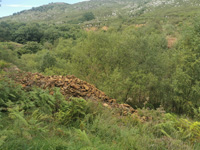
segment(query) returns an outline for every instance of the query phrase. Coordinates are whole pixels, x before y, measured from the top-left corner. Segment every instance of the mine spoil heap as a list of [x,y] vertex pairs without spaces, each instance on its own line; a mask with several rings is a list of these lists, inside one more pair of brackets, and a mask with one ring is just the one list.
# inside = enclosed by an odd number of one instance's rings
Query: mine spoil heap
[[[14,80],[21,84],[24,88],[30,88],[34,86],[36,86],[45,89],[50,89],[51,92],[54,87],[60,88],[61,92],[66,98],[67,99],[70,97],[78,97],[83,98],[87,100],[97,101],[103,103],[104,106],[110,108],[116,108],[120,110],[121,115],[126,115],[135,113],[135,111],[130,105],[126,104],[118,104],[115,99],[109,98],[106,94],[95,87],[95,86],[88,83],[79,79],[72,75],[64,76],[56,76],[58,75],[51,76],[45,76],[39,73],[33,73],[27,72],[29,73],[20,72],[20,71],[16,74],[15,75]],[[53,94],[52,91],[51,94]]]

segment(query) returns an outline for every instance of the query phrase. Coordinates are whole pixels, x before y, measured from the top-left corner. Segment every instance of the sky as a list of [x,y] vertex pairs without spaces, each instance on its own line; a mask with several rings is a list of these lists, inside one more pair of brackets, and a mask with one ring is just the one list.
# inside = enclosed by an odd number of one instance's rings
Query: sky
[[14,13],[19,12],[23,10],[30,9],[33,7],[37,7],[42,5],[51,3],[52,2],[63,2],[71,4],[83,1],[86,1],[84,0],[0,0],[0,6],[1,4],[0,11],[0,17],[8,16],[13,14]]

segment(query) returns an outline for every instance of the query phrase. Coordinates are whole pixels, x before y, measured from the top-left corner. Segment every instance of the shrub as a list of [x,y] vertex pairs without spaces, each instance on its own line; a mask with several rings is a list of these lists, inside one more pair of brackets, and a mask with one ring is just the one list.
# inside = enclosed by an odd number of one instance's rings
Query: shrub
[[0,81],[0,107],[2,108],[6,108],[7,106],[7,104],[6,103],[10,101],[15,103],[18,104],[23,104],[20,102],[26,103],[24,102],[28,101],[27,96],[26,98],[26,93],[22,90],[21,86],[20,86],[16,84],[12,81],[8,79],[3,79],[1,80]]
[[191,142],[192,143],[199,143],[200,141],[200,122],[194,122],[187,120],[189,119],[178,118],[177,116],[170,114],[166,114],[163,121],[157,125],[155,127],[157,135],[163,135],[168,137],[169,138],[178,138],[183,140],[183,141],[187,140]]
[[2,60],[0,60],[0,69],[2,69],[6,67],[9,67],[10,65],[10,64]]
[[33,54],[31,53],[36,53],[41,50],[42,50],[42,47],[39,43],[35,42],[28,42],[23,46],[25,47],[23,47],[17,51],[19,55],[28,54],[28,53]]

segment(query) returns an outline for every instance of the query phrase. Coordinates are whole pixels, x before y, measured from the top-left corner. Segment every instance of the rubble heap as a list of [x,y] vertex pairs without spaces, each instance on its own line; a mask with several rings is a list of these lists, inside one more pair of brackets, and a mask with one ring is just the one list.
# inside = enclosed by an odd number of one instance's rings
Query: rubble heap
[[103,92],[98,89],[93,85],[90,84],[85,81],[79,79],[72,75],[64,76],[56,76],[58,75],[50,76],[45,76],[39,73],[23,73],[18,72],[14,79],[15,80],[19,83],[25,88],[32,88],[30,87],[36,86],[45,89],[50,89],[50,90],[56,87],[60,88],[61,92],[66,98],[67,99],[70,97],[79,97],[83,98],[87,100],[89,99],[95,101],[102,102],[105,107],[112,108],[117,108],[121,111],[121,115],[126,115],[129,113],[134,113],[135,111],[130,105],[126,104],[118,104],[115,99],[110,98]]

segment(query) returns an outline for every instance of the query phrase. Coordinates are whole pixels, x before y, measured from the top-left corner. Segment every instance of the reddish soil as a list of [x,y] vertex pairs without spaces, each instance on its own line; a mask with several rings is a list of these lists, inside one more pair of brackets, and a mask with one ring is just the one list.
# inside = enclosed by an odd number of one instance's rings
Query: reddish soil
[[103,31],[107,31],[109,28],[107,26],[103,26],[102,29]]
[[89,28],[85,28],[85,29],[87,32],[92,31],[97,31],[99,29],[96,27],[93,27]]
[[138,28],[145,26],[145,24],[136,24],[135,27]]
[[172,48],[176,43],[177,42],[177,38],[175,37],[168,37],[166,38],[168,43],[168,48]]

